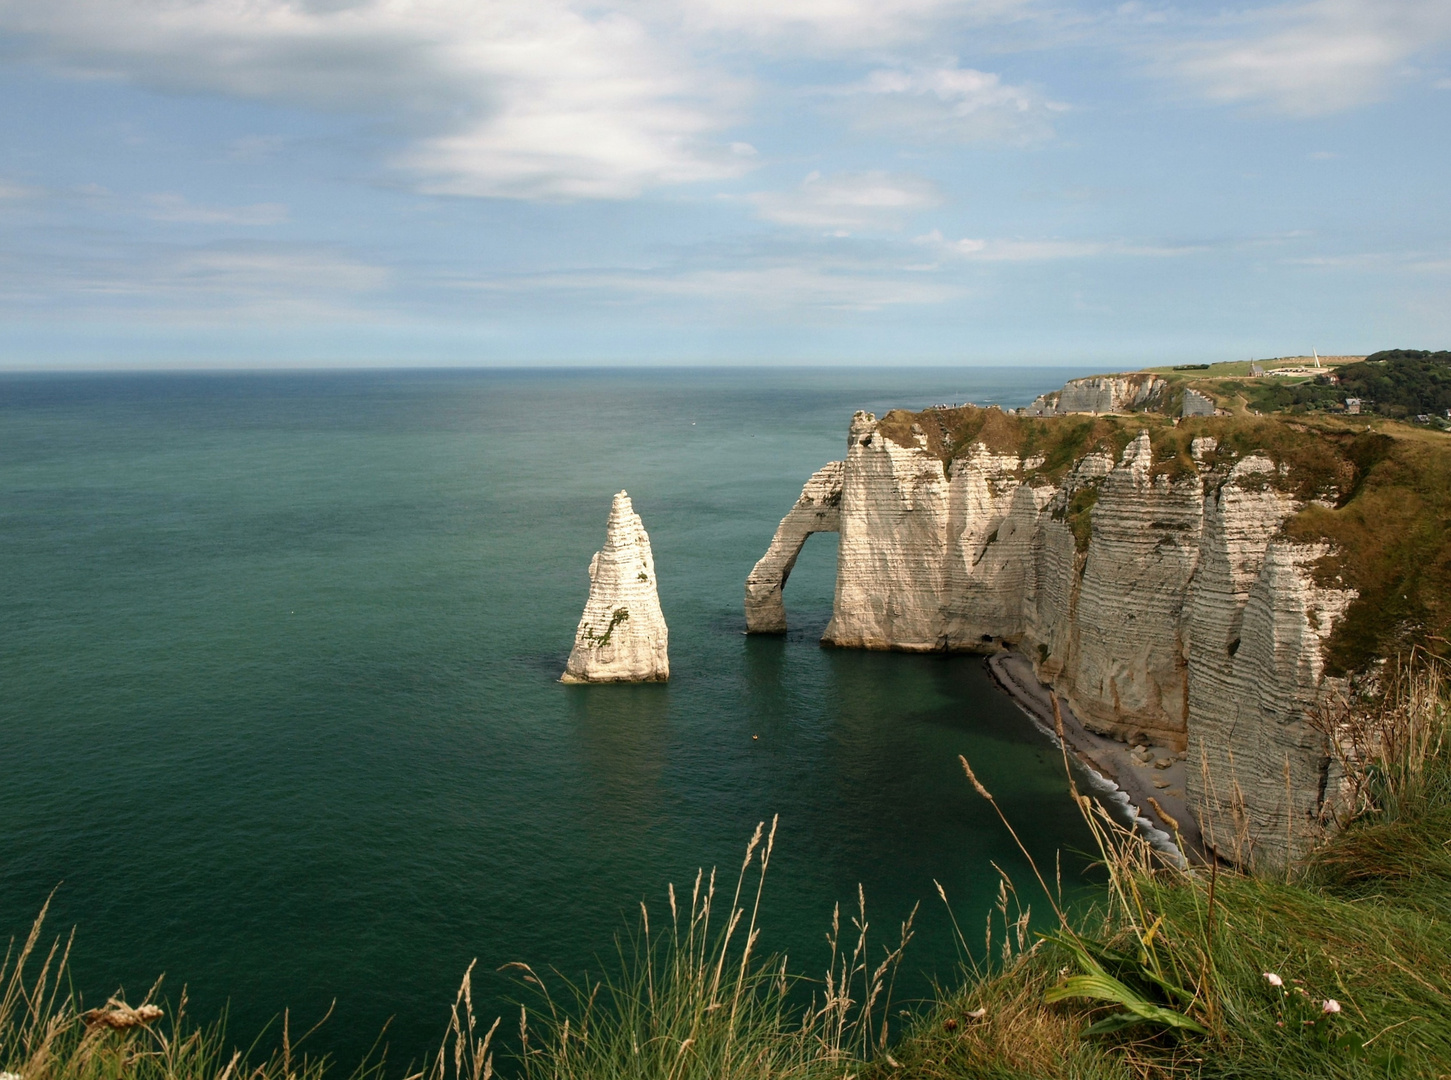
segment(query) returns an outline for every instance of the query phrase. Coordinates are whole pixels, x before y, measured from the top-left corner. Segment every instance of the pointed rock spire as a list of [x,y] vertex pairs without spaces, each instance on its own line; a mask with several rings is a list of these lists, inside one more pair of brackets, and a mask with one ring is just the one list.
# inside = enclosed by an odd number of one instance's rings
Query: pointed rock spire
[[590,565],[591,590],[577,629],[574,646],[560,681],[568,683],[601,682],[644,682],[669,680],[668,631],[659,605],[651,543],[626,491],[614,495],[604,547],[594,555]]

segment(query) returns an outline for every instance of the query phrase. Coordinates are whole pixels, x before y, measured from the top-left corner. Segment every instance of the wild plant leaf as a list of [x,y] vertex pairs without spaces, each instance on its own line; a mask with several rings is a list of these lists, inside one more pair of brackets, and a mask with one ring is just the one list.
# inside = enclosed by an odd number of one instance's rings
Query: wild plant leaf
[[1081,1035],[1092,1036],[1114,1033],[1132,1026],[1147,1022],[1144,1018],[1130,1012],[1121,1012],[1111,1014],[1082,1029]]
[[1148,1001],[1117,979],[1099,968],[1091,973],[1066,977],[1063,982],[1045,993],[1044,1003],[1052,1003],[1071,998],[1084,998],[1109,1001],[1122,1006],[1143,1021],[1208,1035],[1207,1029],[1186,1015]]
[[1045,938],[1063,946],[1073,953],[1082,968],[1087,971],[1113,972],[1115,978],[1121,978],[1125,973],[1161,988],[1171,999],[1177,999],[1187,1005],[1192,1005],[1198,995],[1175,982],[1161,976],[1132,957],[1103,943],[1088,938],[1046,933]]

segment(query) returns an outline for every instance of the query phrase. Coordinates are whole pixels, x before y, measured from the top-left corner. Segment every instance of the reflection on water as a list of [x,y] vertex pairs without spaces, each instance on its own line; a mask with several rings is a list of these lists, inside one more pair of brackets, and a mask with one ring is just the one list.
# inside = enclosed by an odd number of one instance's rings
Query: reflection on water
[[669,684],[618,685],[574,685],[561,687],[572,719],[571,732],[585,782],[573,796],[588,806],[601,827],[646,826],[662,812],[663,779],[669,757],[671,704]]

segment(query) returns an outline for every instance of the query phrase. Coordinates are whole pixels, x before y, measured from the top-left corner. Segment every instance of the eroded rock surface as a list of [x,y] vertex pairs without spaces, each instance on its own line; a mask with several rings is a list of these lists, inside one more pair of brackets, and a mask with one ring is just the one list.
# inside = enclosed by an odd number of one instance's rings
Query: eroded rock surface
[[1181,627],[1185,599],[1197,562],[1203,510],[1203,486],[1198,475],[1176,479],[1154,473],[1149,434],[1143,433],[1124,450],[1120,463],[1100,482],[1098,500],[1091,514],[1091,535],[1076,601],[1073,625],[1076,647],[1072,665],[1065,669],[1070,695],[1086,725],[1102,733],[1124,736],[1137,729],[1182,748],[1186,737],[1187,703],[1187,660]]
[[903,446],[877,432],[875,415],[858,411],[851,421],[842,488],[837,578],[832,617],[822,640],[842,646],[924,651],[942,647],[941,600],[947,533],[947,483],[942,461],[927,449],[925,436],[913,432],[913,445]]
[[[981,443],[943,453],[916,424],[889,437],[871,413],[857,413],[850,424],[847,458],[815,474],[746,585],[748,627],[778,632],[786,628],[781,586],[807,534],[836,526],[840,533],[834,614],[822,640],[838,646],[915,651],[1019,649],[1091,729],[1122,738],[1138,733],[1180,752],[1187,748],[1188,801],[1211,844],[1242,863],[1273,866],[1301,850],[1337,790],[1331,755],[1311,713],[1338,687],[1324,676],[1323,645],[1356,594],[1317,585],[1310,568],[1327,552],[1323,545],[1292,542],[1280,529],[1303,505],[1268,456],[1219,454],[1213,437],[1194,439],[1190,459],[1157,461],[1148,432],[1132,440],[1117,458],[1096,449],[1052,480],[1040,479],[1042,460],[993,451]],[[1136,397],[1141,383],[1100,389]]]
[[659,603],[650,540],[625,491],[615,494],[608,521],[605,545],[594,555],[589,570],[591,586],[562,682],[657,682],[669,679],[668,632]]
[[1204,541],[1190,607],[1189,698],[1190,703],[1188,793],[1208,843],[1241,864],[1275,866],[1300,855],[1317,834],[1319,819],[1338,794],[1339,770],[1320,725],[1312,721],[1315,709],[1344,690],[1342,681],[1324,678],[1323,643],[1356,595],[1352,590],[1317,586],[1310,569],[1328,550],[1323,544],[1292,543],[1276,533],[1300,504],[1265,481],[1276,469],[1266,457],[1246,456],[1219,490],[1206,496]]

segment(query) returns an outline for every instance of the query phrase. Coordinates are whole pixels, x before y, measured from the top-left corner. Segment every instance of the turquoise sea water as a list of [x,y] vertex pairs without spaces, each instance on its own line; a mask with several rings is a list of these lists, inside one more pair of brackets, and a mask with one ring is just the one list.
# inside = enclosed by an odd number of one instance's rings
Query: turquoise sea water
[[[460,974],[478,957],[486,1011],[506,1011],[517,992],[497,968],[516,959],[578,975],[635,919],[642,898],[661,910],[666,887],[717,863],[732,879],[755,823],[781,815],[768,890],[763,945],[818,973],[833,903],[853,904],[861,882],[879,942],[921,900],[906,996],[951,973],[956,951],[932,881],[941,881],[975,942],[997,886],[994,859],[1028,891],[1030,876],[996,819],[963,780],[955,755],[966,752],[1041,859],[1087,844],[1052,748],[990,683],[980,659],[829,651],[816,643],[830,613],[835,537],[812,538],[786,590],[793,632],[782,640],[743,636],[743,580],[811,471],[842,453],[851,411],[969,400],[1020,404],[1079,370],[604,371],[0,377],[0,934],[22,933],[53,888],[52,929],[77,928],[75,981],[94,1000],[122,985],[137,999],[163,971],[173,997],[186,984],[194,1014],[211,1018],[229,1001],[233,1034],[245,1041],[285,1006],[305,1025],[338,1003],[315,1045],[354,1061],[391,1016],[390,1057],[401,1064],[435,1045]],[[674,674],[668,686],[565,687],[558,685],[614,491],[628,488],[652,538]]]

